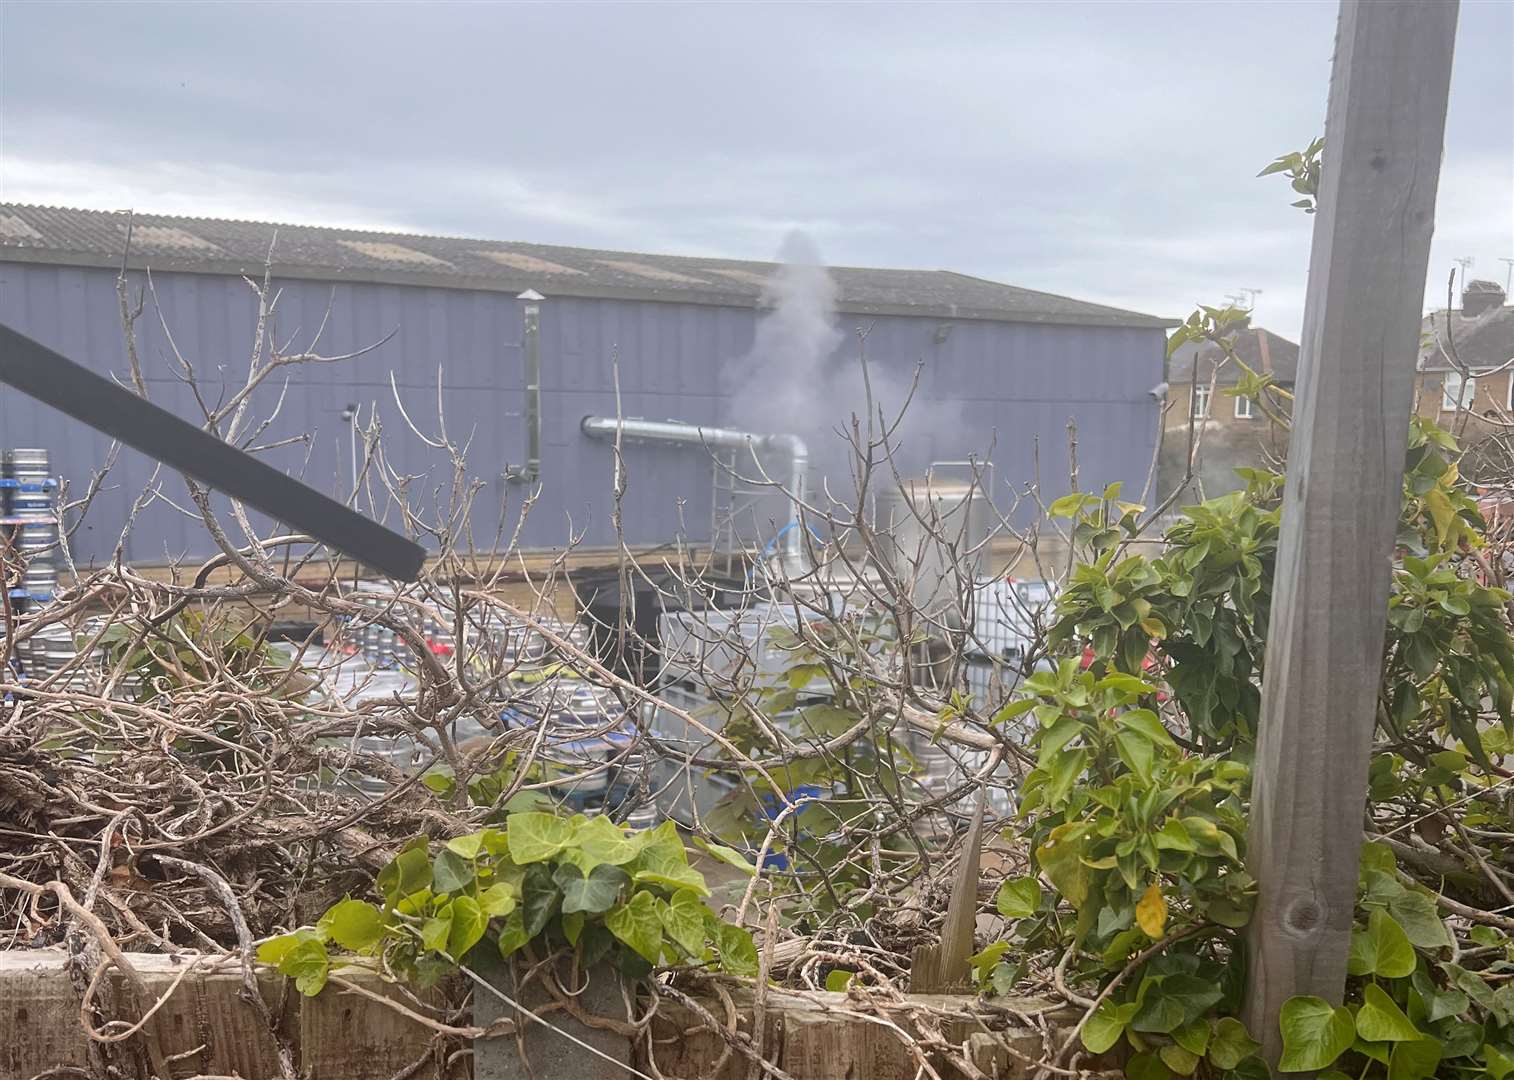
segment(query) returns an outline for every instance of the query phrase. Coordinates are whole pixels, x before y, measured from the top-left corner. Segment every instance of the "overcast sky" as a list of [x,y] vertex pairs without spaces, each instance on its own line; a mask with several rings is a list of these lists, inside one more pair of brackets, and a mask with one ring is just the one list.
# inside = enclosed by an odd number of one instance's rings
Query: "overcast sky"
[[[0,196],[9,201],[366,227],[676,253],[770,259],[790,227],[807,229],[829,263],[949,269],[1170,316],[1244,288],[1258,288],[1257,321],[1293,338],[1299,330],[1310,233],[1283,180],[1253,178],[1270,158],[1303,145],[1322,130],[1336,9],[1333,3],[746,5],[70,4],[8,1],[0,7]],[[1463,0],[1432,265],[1432,304],[1455,257],[1473,256],[1473,275],[1503,280],[1514,249],[1514,5],[1504,0]]]

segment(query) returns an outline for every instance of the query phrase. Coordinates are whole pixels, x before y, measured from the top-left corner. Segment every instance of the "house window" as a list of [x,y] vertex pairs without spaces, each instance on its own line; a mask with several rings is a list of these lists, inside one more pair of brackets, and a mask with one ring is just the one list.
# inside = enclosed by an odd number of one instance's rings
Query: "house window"
[[1250,397],[1244,396],[1237,396],[1234,400],[1234,416],[1238,419],[1251,419],[1254,415],[1253,409],[1255,404]]
[[1193,391],[1191,406],[1191,414],[1194,418],[1201,419],[1208,418],[1210,411],[1211,386],[1196,386]]
[[1443,390],[1442,411],[1454,411],[1470,409],[1475,398],[1476,386],[1476,378],[1465,378],[1458,372],[1447,372],[1443,380]]

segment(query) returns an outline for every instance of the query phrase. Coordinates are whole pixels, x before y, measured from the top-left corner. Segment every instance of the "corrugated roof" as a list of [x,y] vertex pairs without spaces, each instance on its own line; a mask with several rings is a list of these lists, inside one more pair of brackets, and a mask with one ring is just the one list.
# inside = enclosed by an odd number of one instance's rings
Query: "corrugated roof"
[[[754,306],[763,301],[763,284],[777,267],[772,263],[624,252],[511,242],[137,213],[132,218],[131,266],[205,273],[260,273],[272,245],[275,273],[287,277],[383,282],[516,292],[533,287],[547,294]],[[1159,327],[1176,325],[1175,321],[951,272],[832,267],[841,309],[849,313],[926,315],[951,318],[1092,325]],[[126,241],[127,213],[0,203],[0,261],[118,267]]]
[[[1270,372],[1277,383],[1289,387],[1296,381],[1299,352],[1299,345],[1268,330],[1248,325],[1234,330],[1229,340],[1232,350],[1247,366],[1260,373]],[[1192,380],[1195,360],[1199,361],[1199,381],[1206,382],[1213,377],[1220,386],[1234,385],[1244,372],[1234,364],[1225,364],[1215,377],[1215,368],[1226,356],[1220,346],[1212,342],[1186,344],[1175,351],[1169,361],[1168,379],[1171,384],[1186,384]]]

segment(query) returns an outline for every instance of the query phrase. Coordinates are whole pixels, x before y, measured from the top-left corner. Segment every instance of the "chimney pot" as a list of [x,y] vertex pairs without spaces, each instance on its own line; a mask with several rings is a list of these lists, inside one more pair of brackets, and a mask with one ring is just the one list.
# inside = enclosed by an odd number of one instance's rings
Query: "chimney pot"
[[1475,318],[1490,310],[1502,307],[1506,299],[1504,289],[1494,281],[1475,279],[1466,284],[1462,298],[1462,313],[1464,317]]

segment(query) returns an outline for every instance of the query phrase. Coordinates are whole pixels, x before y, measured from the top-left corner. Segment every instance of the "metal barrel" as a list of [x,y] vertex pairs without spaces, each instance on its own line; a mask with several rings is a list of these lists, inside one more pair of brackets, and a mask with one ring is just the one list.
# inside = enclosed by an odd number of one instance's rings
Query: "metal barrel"
[[56,673],[76,658],[77,648],[72,633],[65,625],[54,624],[40,630],[33,638],[33,661],[43,671],[49,674]]
[[21,587],[28,593],[34,595],[48,595],[55,591],[57,586],[57,577],[56,570],[50,565],[40,565],[34,563],[28,565],[23,575]]
[[48,478],[50,463],[49,450],[38,448],[19,448],[5,451],[1,462],[5,477],[25,483],[41,483]]
[[20,517],[52,517],[54,499],[51,491],[27,491],[16,489],[10,495],[10,515]]
[[49,476],[50,460],[48,450],[39,448],[6,449],[0,456],[0,473],[17,484],[6,491],[5,513],[18,521],[10,535],[11,545],[27,560],[21,587],[27,593],[38,596],[49,596],[56,590],[57,574],[53,560],[59,541],[59,532],[54,515],[55,501]]
[[32,552],[51,548],[56,544],[58,535],[56,526],[49,521],[25,521],[16,528],[16,548],[23,552]]

